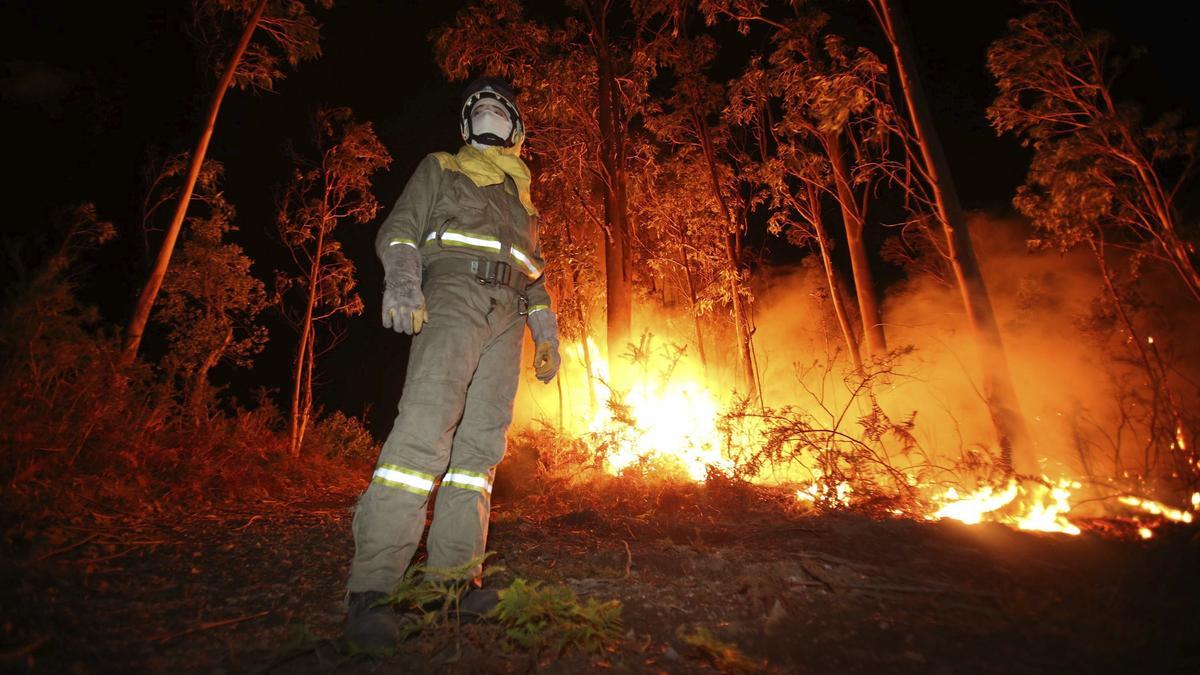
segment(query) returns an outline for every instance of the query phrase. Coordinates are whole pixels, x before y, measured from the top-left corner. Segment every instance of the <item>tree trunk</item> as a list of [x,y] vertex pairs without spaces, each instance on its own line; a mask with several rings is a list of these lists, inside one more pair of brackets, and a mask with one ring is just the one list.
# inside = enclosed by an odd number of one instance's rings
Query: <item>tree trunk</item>
[[293,371],[293,385],[289,421],[290,451],[293,458],[299,456],[302,439],[308,416],[308,406],[303,403],[311,398],[311,391],[305,394],[305,383],[311,384],[311,367],[313,331],[313,315],[319,283],[320,268],[325,230],[322,225],[318,233],[315,250],[308,280],[309,285],[304,317],[301,324],[299,339]]
[[153,269],[140,295],[126,332],[122,355],[119,365],[124,368],[130,366],[135,360],[149,315],[164,278],[194,190],[215,126],[221,104],[267,4],[267,0],[260,0],[249,20],[218,84],[210,102],[205,124],[191,157],[189,168],[172,220],[167,230]]
[[989,409],[1000,449],[1003,468],[1008,472],[1036,473],[1038,469],[1032,441],[1014,389],[1003,344],[988,292],[978,264],[946,157],[935,128],[932,115],[918,77],[911,38],[894,0],[874,0],[879,19],[893,49],[899,78],[925,166],[930,177],[938,213],[943,225],[951,265],[961,292],[969,324],[978,342],[981,357],[983,394]]
[[837,198],[843,219],[855,288],[868,354],[875,359],[887,355],[887,347],[877,294],[875,289],[868,256],[863,239],[864,224],[862,215],[857,208],[850,177],[842,146],[840,133],[833,132],[825,135],[822,141],[830,160],[836,186]]
[[207,375],[217,363],[222,355],[232,342],[234,334],[233,325],[228,325],[222,344],[209,352],[198,367],[194,375],[190,397],[193,410],[198,403],[207,385]]
[[836,270],[831,257],[829,242],[821,213],[819,188],[809,182],[806,186],[812,216],[811,221],[817,237],[819,249],[830,295],[830,300],[849,355],[856,371],[861,370],[862,364],[860,352],[849,320]]
[[315,345],[316,339],[315,330],[310,333],[308,341],[308,349],[305,360],[305,380],[303,397],[301,401],[300,417],[297,434],[295,457],[298,456],[310,421],[312,416],[314,391],[313,382],[315,366]]
[[682,232],[685,243],[681,248],[682,252],[685,275],[687,283],[691,313],[693,318],[699,356],[707,379],[708,376],[708,362],[704,345],[701,319],[697,312],[698,298],[695,286],[687,241],[691,241],[686,223]]
[[[594,381],[594,373],[590,349],[588,343],[591,328],[590,320],[583,301],[577,301],[572,304],[576,313],[575,317],[579,329],[581,350],[586,372],[586,386],[588,394],[589,414],[594,415],[597,409],[597,402],[593,385]],[[572,293],[578,295],[580,291],[579,266],[571,265],[569,273]],[[575,250],[575,245],[572,227],[568,223],[564,228],[567,244],[570,250]]]
[[747,388],[747,394],[751,397],[757,397],[759,392],[752,358],[750,342],[752,338],[748,325],[749,318],[746,311],[745,303],[740,291],[740,236],[736,230],[726,236],[726,245],[727,263],[731,271],[729,292],[731,296],[731,301],[737,344],[739,373]]
[[711,132],[706,120],[702,115],[694,114],[693,120],[705,157],[710,177],[710,183],[713,194],[721,209],[728,233],[726,243],[727,262],[733,274],[730,279],[730,294],[737,340],[739,372],[747,386],[749,395],[753,397],[758,394],[758,384],[752,356],[752,335],[749,329],[749,319],[745,301],[740,291],[741,253],[741,233],[744,229],[741,223],[735,222],[721,188]]
[[625,178],[621,163],[623,138],[619,132],[617,99],[618,95],[602,6],[598,11],[585,2],[595,43],[598,81],[598,119],[600,134],[600,158],[605,215],[607,231],[603,239],[605,258],[607,319],[607,344],[611,378],[616,376],[611,370],[628,341],[631,331],[632,298],[631,263],[629,256],[627,207],[623,182]]

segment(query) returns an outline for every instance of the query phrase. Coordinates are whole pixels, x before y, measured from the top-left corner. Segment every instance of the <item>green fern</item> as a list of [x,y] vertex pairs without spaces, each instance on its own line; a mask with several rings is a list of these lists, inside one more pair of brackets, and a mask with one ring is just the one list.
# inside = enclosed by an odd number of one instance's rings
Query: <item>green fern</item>
[[[395,605],[402,611],[407,611],[407,620],[401,628],[402,640],[427,628],[458,622],[458,605],[468,588],[474,583],[475,571],[494,552],[489,552],[480,557],[451,568],[435,568],[423,566],[414,566],[409,569],[402,580],[384,602]],[[502,571],[503,567],[492,566],[483,572],[484,578]]]
[[621,635],[621,604],[618,600],[602,601],[591,599],[580,602],[573,590],[564,586],[543,587],[538,581],[531,582],[518,578],[507,588],[499,591],[499,603],[490,615],[505,629],[505,639],[509,648],[516,647],[537,651],[548,650],[558,656],[571,647],[594,652],[617,642]]

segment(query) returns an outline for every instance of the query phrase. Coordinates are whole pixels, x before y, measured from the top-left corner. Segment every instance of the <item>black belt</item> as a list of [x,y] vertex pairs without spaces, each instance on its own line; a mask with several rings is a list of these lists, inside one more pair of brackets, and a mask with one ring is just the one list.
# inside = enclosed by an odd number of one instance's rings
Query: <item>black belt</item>
[[427,275],[437,275],[449,273],[468,274],[472,275],[478,283],[483,285],[504,286],[514,289],[522,295],[529,284],[527,277],[517,269],[505,262],[482,259],[444,258],[429,263],[425,270]]

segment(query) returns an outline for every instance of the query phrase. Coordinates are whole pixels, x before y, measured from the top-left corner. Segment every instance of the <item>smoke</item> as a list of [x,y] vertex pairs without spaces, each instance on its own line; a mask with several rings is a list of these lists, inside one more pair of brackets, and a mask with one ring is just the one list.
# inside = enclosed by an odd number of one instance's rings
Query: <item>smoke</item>
[[[1037,471],[1053,479],[1067,477],[1101,484],[1171,471],[1175,420],[1164,437],[1161,410],[1151,410],[1152,390],[1131,338],[1106,308],[1103,280],[1091,252],[1030,252],[1026,244],[1028,224],[1018,219],[973,214],[968,223],[1000,327],[1014,386],[1036,447]],[[921,463],[945,468],[960,465],[974,453],[996,454],[995,433],[983,398],[978,354],[958,290],[925,273],[911,276],[889,288],[881,304],[890,356],[867,367],[882,372],[872,383],[873,399],[859,388],[818,259],[810,255],[800,266],[761,275],[756,281],[754,342],[763,404],[775,408],[789,406],[806,411],[816,424],[861,438],[861,421],[880,409],[893,421],[913,419],[912,433],[922,449]],[[730,405],[738,383],[736,346],[728,316],[702,316],[707,363],[700,362],[695,323],[685,303],[644,302],[634,313],[636,341],[648,359],[611,358],[619,382],[643,382],[659,388],[667,381],[702,383],[722,405]],[[1155,351],[1171,368],[1176,410],[1197,411],[1196,388],[1200,359],[1194,339],[1200,322],[1177,292],[1179,285],[1171,276],[1148,271],[1131,306],[1141,341],[1153,336]],[[575,432],[586,430],[608,393],[604,385],[590,388],[579,345],[564,345],[564,364],[558,382],[543,386],[527,372],[517,402],[517,424],[543,423]],[[600,349],[593,346],[593,371],[608,376]],[[1190,440],[1196,431],[1194,418],[1181,430]],[[1158,431],[1147,426],[1158,412]],[[872,363],[863,346],[863,360]]]
[[[1145,419],[1153,413],[1134,400],[1147,395],[1148,380],[1129,335],[1112,317],[1096,316],[1098,307],[1106,307],[1103,280],[1091,252],[1030,252],[1026,244],[1028,225],[1020,220],[973,213],[968,223],[1000,327],[1016,392],[1036,446],[1038,471],[1050,477],[1092,478],[1101,481],[1163,472],[1167,460],[1147,461],[1150,454],[1178,452],[1178,448],[1153,447]],[[884,386],[876,389],[881,407],[895,419],[916,412],[914,435],[935,460],[951,464],[973,449],[995,449],[995,434],[982,396],[979,360],[959,291],[925,274],[908,278],[888,290],[881,307],[890,351],[898,352]],[[819,391],[825,406],[865,415],[864,405],[851,403],[839,376],[826,375],[822,384],[812,367],[843,348],[819,269],[808,266],[769,280],[759,299],[757,345],[762,358],[766,398],[772,403],[816,401],[812,391]],[[1141,339],[1154,338],[1154,345],[1179,375],[1173,383],[1179,408],[1194,411],[1197,377],[1196,341],[1187,338],[1200,328],[1195,313],[1177,309],[1187,306],[1173,277],[1149,271],[1141,288],[1156,302],[1143,305],[1135,320]]]

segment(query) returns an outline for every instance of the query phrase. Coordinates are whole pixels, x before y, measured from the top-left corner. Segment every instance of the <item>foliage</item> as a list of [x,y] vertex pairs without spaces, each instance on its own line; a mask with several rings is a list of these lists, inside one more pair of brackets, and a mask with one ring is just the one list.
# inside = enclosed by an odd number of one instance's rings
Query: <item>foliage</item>
[[[1010,133],[1035,150],[1025,182],[1013,202],[1037,227],[1030,248],[1064,253],[1080,246],[1093,255],[1105,294],[1094,302],[1095,312],[1089,321],[1100,348],[1141,371],[1137,387],[1114,379],[1120,423],[1103,444],[1110,445],[1118,471],[1128,474],[1128,459],[1122,460],[1123,430],[1135,425],[1143,439],[1141,478],[1152,479],[1155,473],[1196,482],[1195,469],[1174,452],[1172,460],[1163,461],[1161,448],[1172,448],[1190,426],[1185,400],[1195,388],[1171,361],[1172,345],[1165,339],[1154,345],[1152,334],[1162,335],[1170,321],[1145,300],[1143,279],[1158,263],[1174,272],[1194,301],[1200,302],[1200,277],[1196,264],[1196,232],[1181,210],[1180,198],[1192,184],[1200,130],[1181,126],[1178,114],[1167,114],[1150,123],[1139,106],[1117,100],[1114,93],[1124,65],[1110,34],[1085,29],[1077,20],[1068,0],[1041,0],[1028,15],[1009,21],[1009,31],[988,48],[988,67],[1000,90],[987,115],[998,133]],[[1122,335],[1115,345],[1106,338]],[[1166,297],[1161,289],[1152,295]]]
[[125,432],[130,419],[138,419],[138,401],[112,395],[113,362],[117,347],[114,336],[102,325],[97,309],[79,303],[75,292],[82,256],[115,236],[113,224],[100,220],[93,204],[84,204],[73,211],[61,244],[23,287],[13,292],[0,315],[0,405],[0,438],[7,449],[2,458],[5,478],[16,483],[37,480],[46,470],[74,470],[90,438]]
[[[406,572],[403,578],[385,601],[406,613],[406,620],[401,627],[401,634],[404,639],[426,629],[456,627],[460,624],[459,605],[465,594],[473,587],[477,570],[494,553],[489,552],[484,555],[452,568],[434,568],[422,565],[413,565]],[[504,567],[490,566],[483,570],[482,577],[487,577],[503,571]]]
[[[299,454],[312,406],[316,359],[342,339],[335,319],[361,314],[364,305],[356,290],[355,268],[333,233],[344,222],[365,224],[374,218],[380,206],[370,189],[373,175],[391,165],[391,157],[376,136],[371,122],[356,122],[349,108],[318,109],[315,118],[313,160],[296,157],[297,167],[278,207],[276,227],[295,264],[293,273],[276,272],[276,296],[280,309],[299,337],[294,359],[290,422],[293,455]],[[318,328],[325,328],[327,335],[322,343]]]
[[305,436],[305,456],[319,456],[336,461],[349,461],[356,464],[373,462],[378,458],[379,446],[359,418],[347,416],[338,409],[330,413],[319,417]]
[[[294,68],[304,61],[316,59],[321,55],[319,23],[311,13],[310,4],[327,10],[333,7],[333,0],[266,0],[266,6],[255,32],[255,38],[249,45],[234,74],[234,85],[243,89],[273,91],[276,83],[285,77],[284,65]],[[193,29],[199,41],[209,52],[213,70],[219,74],[227,67],[227,51],[239,36],[261,0],[193,0]]]
[[499,591],[499,603],[492,614],[505,631],[508,646],[548,653],[557,656],[572,648],[595,652],[618,642],[621,636],[621,603],[616,600],[602,601],[592,598],[580,601],[573,590],[565,586],[544,586],[539,582],[517,578],[506,588]]
[[1169,113],[1151,124],[1144,121],[1140,106],[1116,101],[1112,89],[1123,64],[1114,54],[1111,35],[1084,29],[1077,21],[1067,0],[1041,0],[1029,15],[1010,21],[1008,33],[989,47],[987,64],[1000,92],[987,113],[997,133],[1011,133],[1035,149],[1027,180],[1013,202],[1039,229],[1037,245],[1064,251],[1089,240],[1105,239],[1121,244],[1146,247],[1146,251],[1173,267],[1194,298],[1200,302],[1200,280],[1195,261],[1195,231],[1187,231],[1176,200],[1191,182],[1200,136],[1200,130],[1181,127],[1179,115]]
[[[229,411],[213,410],[200,426],[180,404],[189,392],[180,388],[189,384],[142,363],[121,371],[116,367],[121,345],[111,326],[76,297],[75,287],[84,271],[82,262],[95,247],[112,237],[113,226],[100,220],[91,204],[78,209],[59,247],[0,312],[0,416],[5,421],[0,427],[0,476],[4,506],[10,512],[36,517],[111,511],[142,514],[179,508],[193,512],[213,502],[241,501],[261,497],[278,498],[287,492],[338,489],[351,493],[358,486],[338,485],[347,475],[344,457],[331,466],[322,455],[292,466],[286,458],[287,436],[281,433],[281,416],[265,394],[249,409],[228,400]],[[334,417],[333,428],[352,427]]]
[[842,375],[840,393],[830,380],[835,376],[830,366],[815,361],[806,367],[797,366],[797,384],[809,399],[776,408],[752,409],[747,401],[741,401],[725,413],[719,425],[727,437],[744,437],[748,431],[759,434],[759,441],[734,450],[735,475],[746,480],[778,469],[799,468],[810,476],[803,491],[818,507],[836,509],[883,502],[915,513],[919,496],[915,487],[937,477],[937,470],[914,436],[916,411],[898,419],[885,411],[874,392],[879,383],[901,377],[896,367],[912,348],[891,351],[888,357]]
[[735,645],[718,640],[705,626],[696,625],[691,631],[685,630],[684,626],[680,626],[676,634],[683,642],[695,648],[715,668],[724,673],[749,673],[760,672],[766,669],[766,662],[752,659],[746,655]]
[[[224,169],[218,161],[205,161],[192,199],[209,209],[204,216],[194,215],[189,218],[185,239],[174,259],[173,273],[165,279],[155,320],[166,326],[169,351],[161,367],[189,385],[185,392],[189,408],[198,414],[211,395],[207,378],[209,371],[220,362],[226,361],[239,368],[248,368],[267,343],[267,329],[255,321],[268,304],[264,283],[250,274],[251,261],[240,246],[227,240],[236,227],[232,223],[236,212],[225,198],[220,185]],[[169,161],[162,174],[175,177],[187,165],[187,155],[182,155]],[[154,183],[162,188],[166,179],[161,178]]]

